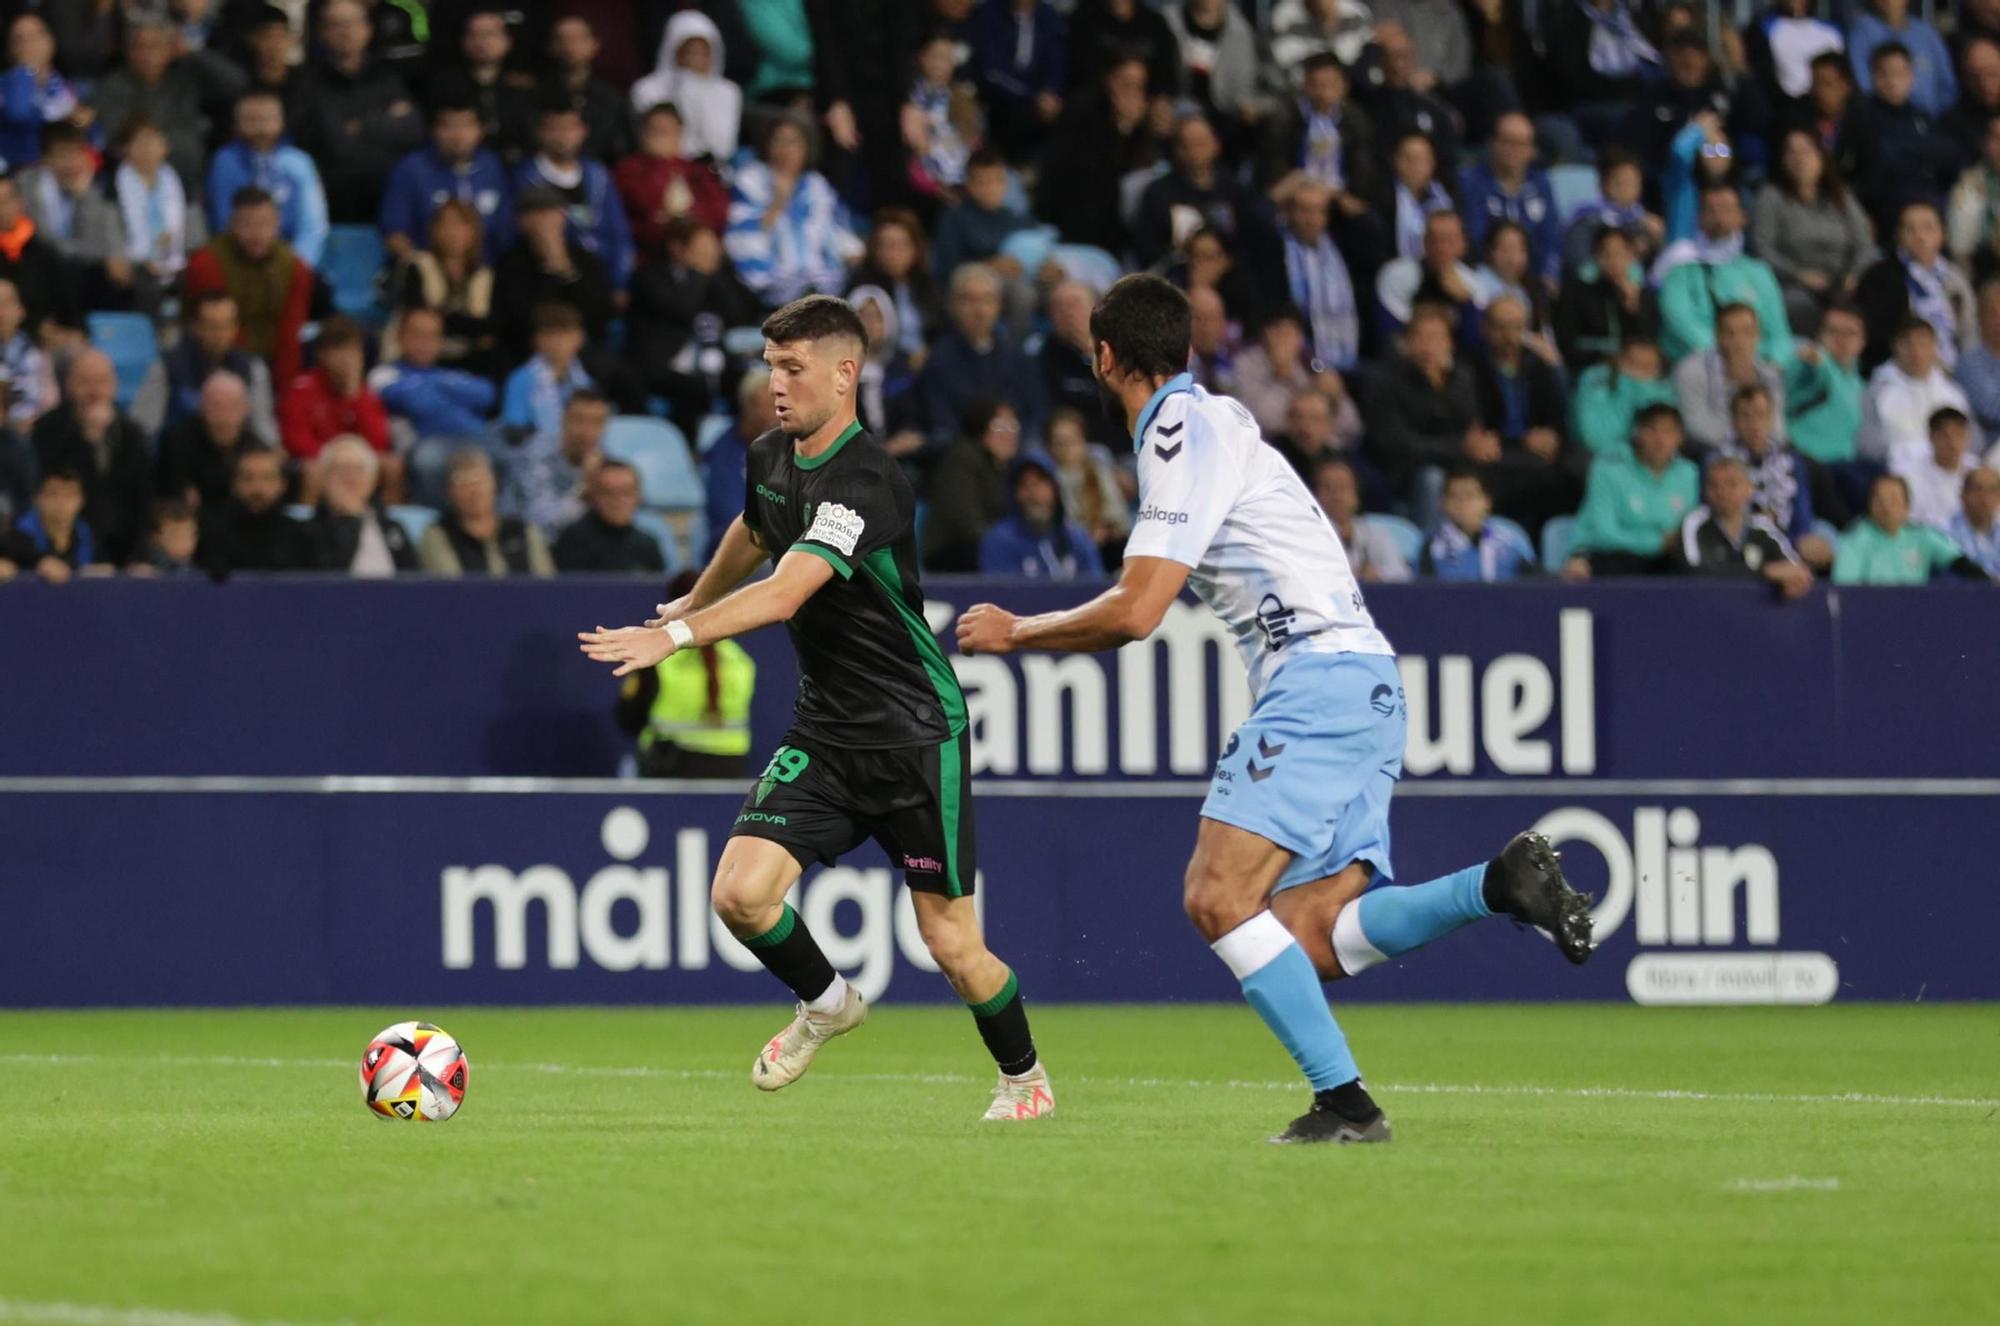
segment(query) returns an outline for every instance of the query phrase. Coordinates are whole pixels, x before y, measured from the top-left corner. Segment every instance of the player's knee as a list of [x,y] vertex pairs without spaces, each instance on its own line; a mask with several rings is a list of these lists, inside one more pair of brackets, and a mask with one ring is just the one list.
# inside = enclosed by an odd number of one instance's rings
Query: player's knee
[[1198,859],[1189,868],[1184,881],[1184,909],[1190,921],[1205,938],[1212,941],[1227,933],[1255,913],[1255,908],[1248,909],[1228,880]]
[[983,941],[976,932],[949,920],[938,919],[920,923],[920,933],[928,951],[942,972],[950,979],[974,966],[985,952]]
[[770,927],[765,923],[774,906],[764,889],[755,886],[739,872],[724,872],[717,875],[711,887],[711,904],[716,914],[734,935],[755,934]]

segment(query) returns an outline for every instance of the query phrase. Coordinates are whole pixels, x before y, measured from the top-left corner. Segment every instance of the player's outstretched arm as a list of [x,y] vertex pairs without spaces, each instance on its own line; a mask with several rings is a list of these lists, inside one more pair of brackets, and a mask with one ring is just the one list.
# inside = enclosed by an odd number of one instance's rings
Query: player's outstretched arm
[[1128,557],[1117,584],[1096,598],[1071,609],[1022,618],[991,604],[976,604],[957,620],[959,649],[968,654],[999,654],[1023,650],[1096,653],[1149,637],[1184,586],[1191,567],[1163,557]]
[[738,586],[761,566],[769,555],[756,534],[739,515],[724,533],[716,552],[690,592],[672,603],[656,605],[656,616],[646,622],[647,627],[661,628],[671,619],[687,616],[716,602]]
[[809,553],[789,552],[779,562],[773,575],[725,596],[712,605],[658,627],[634,627],[578,633],[581,650],[594,661],[616,663],[614,677],[653,667],[680,648],[704,646],[791,618],[807,600],[834,576],[829,562]]

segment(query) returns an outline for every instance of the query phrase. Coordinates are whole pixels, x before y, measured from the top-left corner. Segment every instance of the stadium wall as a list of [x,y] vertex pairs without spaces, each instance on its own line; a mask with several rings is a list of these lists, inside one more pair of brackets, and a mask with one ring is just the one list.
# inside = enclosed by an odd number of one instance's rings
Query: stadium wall
[[[497,775],[604,772],[624,745],[609,723],[610,681],[569,647],[575,626],[631,619],[654,597],[646,583],[463,586],[248,582],[227,587],[98,585],[9,591],[0,637],[6,740],[0,744],[0,1006],[366,1002],[724,1002],[768,999],[770,982],[706,914],[705,880],[741,798],[740,788]],[[1393,820],[1400,877],[1419,881],[1466,863],[1530,823],[1560,839],[1576,878],[1599,894],[1600,957],[1574,971],[1537,935],[1491,923],[1340,990],[1342,999],[1635,999],[1653,1003],[2000,998],[2000,972],[1967,937],[2000,928],[2000,787],[1989,704],[2000,619],[1957,591],[1824,593],[1791,608],[1725,588],[1410,588],[1371,596],[1404,657],[1414,736]],[[1097,660],[960,660],[978,724],[982,897],[995,944],[1040,1000],[1228,999],[1235,989],[1181,917],[1177,895],[1208,763],[1240,702],[1236,669],[1193,610],[1174,617],[1168,643]],[[807,878],[798,901],[836,962],[894,999],[946,999],[884,860],[872,851]],[[933,623],[987,597],[1032,611],[1075,596],[1058,588],[970,583],[934,588]],[[781,732],[792,673],[782,637],[761,638],[760,743]]]

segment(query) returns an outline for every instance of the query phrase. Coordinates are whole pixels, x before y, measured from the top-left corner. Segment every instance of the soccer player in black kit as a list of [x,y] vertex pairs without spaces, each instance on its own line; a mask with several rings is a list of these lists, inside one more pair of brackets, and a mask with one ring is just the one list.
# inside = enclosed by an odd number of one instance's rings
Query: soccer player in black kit
[[[775,1092],[803,1075],[825,1042],[860,1025],[868,1013],[863,997],[834,970],[785,895],[809,862],[829,863],[873,836],[905,874],[921,935],[934,959],[969,1008],[1001,1074],[985,1120],[1027,1120],[1053,1113],[1052,1085],[1038,1059],[1015,976],[985,945],[973,901],[975,866],[971,789],[964,746],[966,707],[956,676],[924,617],[915,546],[915,498],[901,467],[856,420],[855,393],[867,337],[856,311],[841,299],[815,293],[776,310],[762,326],[778,426],[750,446],[744,512],[731,526],[693,590],[644,626],[579,633],[583,652],[625,674],[654,666],[671,654],[784,621],[798,653],[801,676],[795,721],[742,806],[712,882],[712,905],[725,924],[799,999],[795,1019],[760,1050],[751,1074],[757,1088]],[[770,577],[738,589],[769,557],[777,562]]]

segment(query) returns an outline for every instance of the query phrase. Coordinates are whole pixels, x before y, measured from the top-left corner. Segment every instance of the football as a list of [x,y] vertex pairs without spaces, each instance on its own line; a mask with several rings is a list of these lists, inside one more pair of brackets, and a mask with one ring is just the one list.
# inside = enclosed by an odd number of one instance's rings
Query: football
[[405,1021],[383,1030],[371,1040],[361,1061],[359,1079],[364,1102],[379,1118],[417,1122],[440,1122],[452,1117],[463,1102],[469,1078],[469,1063],[458,1041],[439,1027],[427,1022]]

